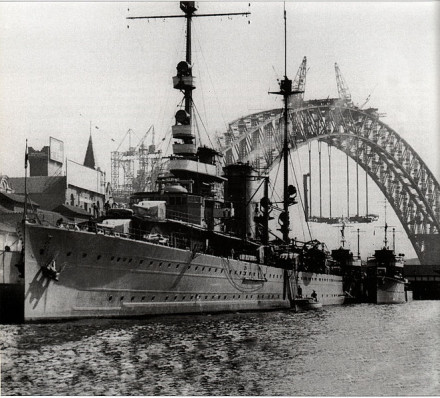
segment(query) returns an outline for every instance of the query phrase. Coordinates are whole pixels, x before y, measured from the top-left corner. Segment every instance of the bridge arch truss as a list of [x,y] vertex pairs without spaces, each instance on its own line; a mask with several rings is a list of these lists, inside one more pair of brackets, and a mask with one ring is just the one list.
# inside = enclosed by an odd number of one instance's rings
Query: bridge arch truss
[[[419,258],[422,263],[431,263],[437,259],[440,242],[440,185],[422,159],[407,142],[388,126],[380,120],[376,109],[372,108],[364,110],[351,106],[339,99],[305,101],[289,113],[292,128],[288,139],[293,150],[314,140],[318,140],[336,148],[349,156],[363,168],[380,189],[395,212],[403,226]],[[226,165],[239,161],[252,163],[258,170],[270,170],[279,159],[282,142],[282,109],[275,109],[246,116],[231,123],[229,130],[225,135],[225,147],[222,149]]]

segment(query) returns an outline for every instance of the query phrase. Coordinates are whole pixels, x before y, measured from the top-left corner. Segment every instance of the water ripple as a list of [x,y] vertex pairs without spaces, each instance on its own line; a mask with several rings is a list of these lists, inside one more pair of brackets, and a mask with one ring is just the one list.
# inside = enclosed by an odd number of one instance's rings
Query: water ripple
[[360,395],[440,395],[440,370],[440,303],[431,301],[415,301],[405,305],[359,305],[326,308],[322,311],[301,313],[285,312],[160,317],[141,320],[93,320],[48,324],[16,325],[1,325],[2,393],[6,395],[269,395],[302,395],[325,396]]

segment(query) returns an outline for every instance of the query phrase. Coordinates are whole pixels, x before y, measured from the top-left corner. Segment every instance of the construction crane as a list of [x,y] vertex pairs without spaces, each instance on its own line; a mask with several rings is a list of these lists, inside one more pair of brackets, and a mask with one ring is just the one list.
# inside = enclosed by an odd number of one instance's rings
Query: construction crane
[[351,98],[351,94],[347,85],[343,77],[339,67],[337,63],[335,63],[335,71],[336,75],[337,87],[340,99],[344,100],[347,105],[351,107],[354,106],[354,105]]
[[[153,189],[158,171],[158,163],[161,157],[161,151],[156,151],[154,126],[152,124],[139,142],[135,147],[131,147],[132,136],[134,133],[130,128],[127,132],[118,147],[117,150],[111,153],[111,165],[112,185],[114,196],[118,198],[118,201],[127,201],[130,194],[136,191],[147,189]],[[127,136],[129,137],[129,146],[128,151],[119,151]],[[152,136],[152,145],[145,146],[145,139],[151,134]]]
[[291,97],[291,101],[290,106],[295,108],[301,105],[303,101],[305,89],[306,81],[306,75],[308,70],[307,67],[307,58],[308,57],[304,56],[292,85],[292,89],[295,91],[299,91],[301,93],[296,94]]
[[295,91],[300,91],[302,92],[297,95],[303,98],[304,96],[305,87],[306,81],[306,74],[308,70],[307,67],[307,58],[305,55],[300,66],[298,70],[295,78],[293,82],[292,87]]

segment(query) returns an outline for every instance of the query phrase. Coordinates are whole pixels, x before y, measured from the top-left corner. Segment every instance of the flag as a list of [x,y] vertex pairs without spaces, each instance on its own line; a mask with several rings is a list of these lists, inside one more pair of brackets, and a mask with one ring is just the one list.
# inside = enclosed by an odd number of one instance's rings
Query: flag
[[26,138],[26,142],[25,157],[25,169],[27,169],[29,156],[28,155],[28,149],[27,140]]

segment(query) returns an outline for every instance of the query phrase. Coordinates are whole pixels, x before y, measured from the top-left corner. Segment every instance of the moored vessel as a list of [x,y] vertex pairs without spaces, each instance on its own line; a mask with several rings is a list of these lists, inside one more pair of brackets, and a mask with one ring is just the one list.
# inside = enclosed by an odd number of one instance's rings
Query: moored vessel
[[345,237],[345,230],[346,226],[344,222],[340,225],[341,241],[341,246],[337,249],[333,249],[331,253],[332,258],[335,263],[335,267],[339,268],[342,276],[343,276],[343,286],[345,299],[343,303],[348,304],[358,303],[362,301],[362,286],[363,282],[362,261],[360,256],[359,239],[359,228],[358,231],[358,246],[357,255],[354,255],[352,251],[345,247],[346,240]]
[[407,282],[404,277],[404,254],[396,254],[394,250],[388,247],[387,231],[388,227],[387,223],[385,222],[384,230],[385,234],[384,245],[381,249],[375,251],[374,255],[368,258],[365,269],[366,276],[365,279],[365,301],[380,304],[406,303],[405,283]]
[[333,269],[328,252],[320,241],[299,242],[289,239],[289,207],[295,204],[296,189],[288,183],[288,99],[295,91],[286,75],[280,83],[279,95],[284,98],[285,130],[282,158],[284,163],[283,208],[277,209],[282,237],[269,240],[269,213],[277,207],[270,202],[266,189],[260,201],[256,201],[254,182],[260,179],[268,180],[268,176],[259,176],[248,164],[235,164],[222,168],[221,153],[211,148],[197,145],[194,130],[192,93],[195,88],[191,58],[191,19],[197,16],[195,2],[181,2],[180,6],[187,24],[186,41],[186,59],[177,64],[177,74],[173,78],[173,87],[183,93],[182,107],[175,113],[175,123],[172,127],[173,153],[169,162],[169,172],[158,179],[158,190],[135,193],[130,200],[131,209],[124,212],[108,211],[106,216],[81,225],[62,223],[56,226],[41,225],[26,218],[19,230],[23,241],[24,272],[19,282],[23,287],[23,293],[15,303],[23,308],[24,321],[96,317],[122,317],[185,313],[269,310],[292,308],[300,285],[303,297],[310,297],[315,292],[321,305],[343,304],[343,277]]

